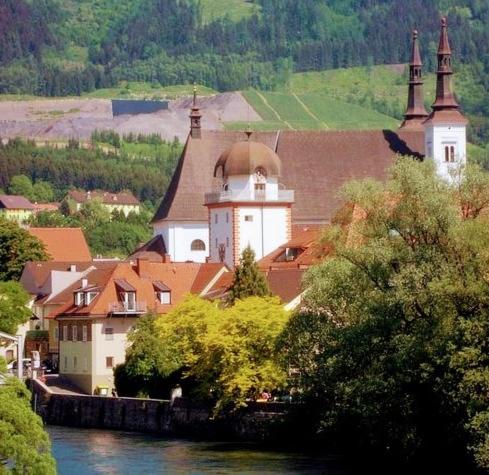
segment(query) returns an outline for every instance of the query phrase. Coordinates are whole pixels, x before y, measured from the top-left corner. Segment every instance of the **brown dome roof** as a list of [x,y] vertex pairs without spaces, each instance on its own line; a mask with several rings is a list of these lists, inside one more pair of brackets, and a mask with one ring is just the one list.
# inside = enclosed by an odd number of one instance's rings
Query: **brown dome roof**
[[214,169],[214,176],[217,176],[218,169],[222,167],[222,175],[225,177],[236,175],[249,175],[254,174],[257,168],[263,168],[266,172],[266,176],[280,176],[281,172],[281,162],[279,157],[272,149],[261,143],[250,141],[244,141],[236,143],[229,149],[222,153]]

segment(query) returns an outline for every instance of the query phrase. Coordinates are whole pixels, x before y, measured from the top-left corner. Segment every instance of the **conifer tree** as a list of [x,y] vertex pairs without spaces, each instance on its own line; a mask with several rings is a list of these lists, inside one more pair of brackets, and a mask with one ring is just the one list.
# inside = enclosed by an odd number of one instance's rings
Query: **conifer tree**
[[258,267],[255,261],[255,253],[249,246],[242,252],[241,263],[236,267],[235,271],[234,280],[229,294],[228,303],[234,304],[236,300],[241,300],[248,297],[253,296],[263,297],[271,294],[265,277]]

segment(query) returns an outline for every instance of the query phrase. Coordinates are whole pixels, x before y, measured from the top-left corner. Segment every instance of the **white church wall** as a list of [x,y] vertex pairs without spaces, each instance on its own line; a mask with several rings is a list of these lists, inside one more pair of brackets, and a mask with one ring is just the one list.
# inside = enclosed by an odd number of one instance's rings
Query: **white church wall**
[[[209,254],[209,228],[207,222],[165,222],[154,225],[154,235],[162,235],[168,252],[171,257],[172,261],[179,262],[191,261],[196,262],[205,262]],[[200,240],[204,242],[205,246],[205,251],[191,251],[192,242],[196,240]]]
[[244,207],[239,209],[240,242],[239,245],[240,253],[249,245],[255,252],[257,261],[287,241],[287,207]]
[[225,255],[224,262],[230,267],[234,266],[233,257],[233,211],[232,207],[227,207],[223,208],[215,208],[210,210],[210,256],[212,262],[221,262],[220,255],[220,247],[223,246]]
[[[425,150],[426,158],[434,160],[437,172],[439,176],[449,182],[454,181],[453,172],[459,170],[461,166],[465,166],[466,162],[466,130],[465,126],[435,125],[437,126],[430,126],[425,129]],[[455,162],[446,162],[445,155],[445,147],[455,147]]]

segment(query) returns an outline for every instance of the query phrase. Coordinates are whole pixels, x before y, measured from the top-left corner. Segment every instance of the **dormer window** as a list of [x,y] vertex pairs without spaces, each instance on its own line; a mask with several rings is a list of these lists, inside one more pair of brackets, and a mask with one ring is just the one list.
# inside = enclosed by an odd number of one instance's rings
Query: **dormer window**
[[136,311],[136,290],[130,283],[125,280],[121,279],[115,279],[114,281],[119,292],[119,299],[123,306],[126,311]]
[[289,247],[284,250],[275,260],[275,262],[290,262],[294,261],[304,252],[304,248],[294,247]]
[[171,289],[162,282],[160,281],[156,281],[152,283],[155,291],[156,300],[161,304],[171,304]]
[[75,295],[75,305],[78,306],[84,306],[85,304],[85,293],[83,292],[76,292]]

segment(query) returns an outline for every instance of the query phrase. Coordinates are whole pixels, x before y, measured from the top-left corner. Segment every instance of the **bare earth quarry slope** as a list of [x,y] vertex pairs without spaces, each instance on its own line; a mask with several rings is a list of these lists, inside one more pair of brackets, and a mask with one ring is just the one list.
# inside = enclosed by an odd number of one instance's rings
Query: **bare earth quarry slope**
[[[3,139],[18,137],[30,138],[39,142],[74,139],[88,140],[94,130],[113,130],[121,134],[136,133],[146,134],[157,133],[169,141],[176,137],[181,141],[185,141],[189,128],[189,110],[193,99],[187,98],[170,101],[168,110],[150,114],[128,115],[113,117],[112,112],[111,101],[106,99],[93,99],[72,98],[68,99],[47,99],[19,101],[0,101],[0,135]],[[222,93],[214,96],[199,98],[199,104],[204,113],[202,123],[204,129],[222,130],[225,122],[261,121],[261,117],[252,109],[240,93]]]

